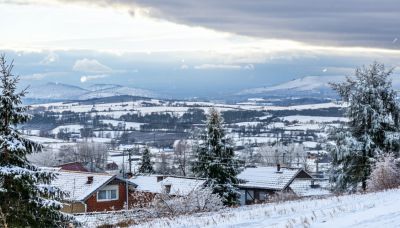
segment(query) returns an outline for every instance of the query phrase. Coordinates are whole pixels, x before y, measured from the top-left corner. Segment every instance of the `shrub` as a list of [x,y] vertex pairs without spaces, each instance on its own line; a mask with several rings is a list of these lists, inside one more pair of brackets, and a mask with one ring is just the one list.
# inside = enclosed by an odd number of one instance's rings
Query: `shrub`
[[270,197],[269,202],[281,202],[295,200],[299,199],[301,197],[298,197],[295,193],[283,191],[284,192],[278,192],[271,196],[271,199]]
[[204,188],[197,188],[192,191],[188,194],[183,196],[171,195],[164,193],[157,195],[155,201],[154,206],[156,211],[161,214],[166,215],[170,215],[189,214],[198,212],[215,211],[223,208],[222,198],[217,194],[212,194],[212,188],[206,187]]
[[395,188],[400,186],[400,170],[396,164],[396,160],[392,154],[388,154],[381,157],[376,163],[367,182],[369,191],[376,191],[388,189]]

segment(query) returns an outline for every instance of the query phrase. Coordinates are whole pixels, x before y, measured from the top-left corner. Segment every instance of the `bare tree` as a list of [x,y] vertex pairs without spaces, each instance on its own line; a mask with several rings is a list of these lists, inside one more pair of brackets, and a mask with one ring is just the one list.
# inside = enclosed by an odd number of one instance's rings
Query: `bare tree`
[[192,146],[189,142],[188,140],[178,140],[174,145],[174,158],[175,162],[178,166],[179,171],[181,176],[187,176],[190,169],[190,161],[193,156],[192,151]]
[[280,154],[280,153],[277,149],[272,146],[267,145],[263,145],[257,149],[257,154],[258,154],[260,158],[259,163],[261,163],[263,165],[269,166],[273,166],[280,162],[279,158]]
[[166,154],[165,153],[161,153],[160,155],[159,153],[159,160],[156,166],[156,173],[161,174],[169,174],[171,172],[171,168],[169,166],[168,158]]
[[189,194],[180,196],[172,195],[165,193],[158,194],[155,198],[154,204],[155,210],[159,213],[163,215],[172,215],[189,214],[198,212],[215,211],[222,209],[223,205],[221,197],[217,194],[213,194],[213,189],[209,187],[192,189],[192,191]]
[[259,162],[263,165],[274,166],[279,163],[288,167],[297,167],[306,168],[307,154],[302,145],[292,143],[287,145],[273,145],[275,146],[264,145],[258,148],[257,153],[260,158]]
[[29,161],[30,161],[34,164],[41,166],[49,167],[59,165],[61,158],[60,160],[59,154],[51,149],[45,149],[41,152],[37,153],[28,155],[27,157]]
[[104,170],[106,166],[108,155],[108,150],[107,146],[101,143],[89,142],[81,142],[73,146],[65,146],[60,149],[59,156],[64,163],[69,162],[82,162],[90,165],[90,171],[96,171],[96,169],[100,169]]

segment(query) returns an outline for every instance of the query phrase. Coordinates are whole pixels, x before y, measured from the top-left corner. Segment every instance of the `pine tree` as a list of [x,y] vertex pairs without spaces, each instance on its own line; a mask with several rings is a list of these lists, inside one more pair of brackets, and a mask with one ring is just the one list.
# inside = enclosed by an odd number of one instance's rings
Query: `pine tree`
[[60,212],[61,206],[58,200],[65,195],[63,192],[51,185],[51,181],[56,178],[55,174],[40,169],[29,162],[26,157],[29,154],[40,151],[42,147],[38,144],[24,138],[17,129],[16,125],[24,123],[29,120],[29,115],[26,114],[27,108],[22,106],[22,97],[26,94],[25,90],[19,93],[15,92],[18,81],[18,77],[12,74],[13,64],[7,64],[4,54],[0,58],[0,78],[1,82],[0,87],[1,91],[0,96],[0,226],[5,227],[65,227],[69,222],[73,221],[73,217]]
[[236,186],[238,183],[237,175],[240,171],[239,167],[239,163],[234,157],[234,153],[233,148],[226,137],[222,126],[223,122],[223,119],[218,111],[211,108],[207,117],[206,133],[201,138],[202,142],[196,149],[195,161],[193,165],[193,173],[198,177],[207,178],[210,185],[213,189],[213,192],[220,195],[225,205],[237,205],[240,194]]
[[144,174],[150,174],[154,173],[154,170],[151,161],[151,157],[150,150],[147,148],[145,148],[142,155],[142,158],[140,166],[138,172]]
[[399,155],[400,142],[399,113],[400,109],[396,100],[396,92],[393,90],[390,77],[392,70],[385,70],[384,65],[375,62],[368,67],[363,67],[356,70],[355,77],[347,77],[346,81],[342,83],[333,83],[332,88],[338,92],[344,102],[348,104],[345,115],[349,120],[346,124],[333,130],[329,136],[336,144],[328,147],[332,155],[333,162],[332,163],[331,180],[334,184],[334,189],[338,191],[356,191],[360,183],[362,188],[366,190],[366,182],[370,174],[372,166],[378,156],[388,153],[393,153],[397,158]]

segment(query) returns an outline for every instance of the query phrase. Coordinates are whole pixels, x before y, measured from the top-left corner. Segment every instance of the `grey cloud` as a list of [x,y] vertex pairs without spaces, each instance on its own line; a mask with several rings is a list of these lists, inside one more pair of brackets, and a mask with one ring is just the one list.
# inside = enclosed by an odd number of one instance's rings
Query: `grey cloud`
[[[149,8],[151,16],[191,25],[202,26],[214,29],[240,34],[265,38],[288,39],[314,44],[336,46],[355,46],[400,49],[400,42],[392,42],[400,36],[400,5],[398,0],[283,0],[276,1],[272,0],[203,0],[199,1],[177,0],[100,0],[95,3],[104,6],[122,6],[131,7],[133,11],[137,6]],[[80,2],[86,0],[74,0]]]

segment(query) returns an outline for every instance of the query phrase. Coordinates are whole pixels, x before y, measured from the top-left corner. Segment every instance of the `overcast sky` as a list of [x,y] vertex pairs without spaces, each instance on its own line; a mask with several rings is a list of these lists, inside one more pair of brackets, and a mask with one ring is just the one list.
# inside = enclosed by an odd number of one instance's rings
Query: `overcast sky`
[[193,96],[235,92],[242,89],[270,85],[305,76],[347,75],[352,73],[355,67],[377,60],[396,68],[400,59],[400,4],[394,0],[281,0],[277,1],[261,0],[244,1],[240,0],[151,0],[58,0],[0,0],[0,25],[2,29],[0,37],[0,50],[15,60],[15,72],[21,75],[22,83],[35,85],[50,82],[62,82],[84,87],[98,83],[121,84],[173,94],[189,94]]

